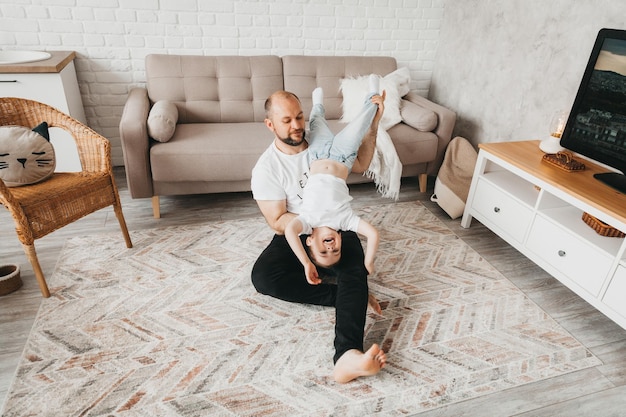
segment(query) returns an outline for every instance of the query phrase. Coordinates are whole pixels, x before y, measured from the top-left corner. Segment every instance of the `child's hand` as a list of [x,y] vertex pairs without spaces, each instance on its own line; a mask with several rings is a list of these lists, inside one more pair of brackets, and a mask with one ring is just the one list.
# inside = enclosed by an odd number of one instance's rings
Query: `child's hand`
[[375,269],[374,262],[369,262],[371,263],[366,263],[365,266],[370,276],[371,275],[375,272]]
[[318,273],[314,264],[310,262],[304,266],[305,271],[305,275],[308,283],[312,285],[317,285],[321,283],[322,282],[318,275]]

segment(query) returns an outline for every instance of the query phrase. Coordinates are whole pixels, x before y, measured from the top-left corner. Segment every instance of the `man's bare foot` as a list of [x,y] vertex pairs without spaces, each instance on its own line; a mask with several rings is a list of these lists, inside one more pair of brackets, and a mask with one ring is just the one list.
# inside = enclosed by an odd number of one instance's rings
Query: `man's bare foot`
[[364,353],[356,349],[349,350],[342,355],[336,363],[333,373],[334,380],[339,383],[346,383],[362,376],[368,376],[377,374],[385,365],[386,361],[386,356],[383,350],[376,344],[374,344]]
[[376,298],[371,294],[368,294],[368,304],[374,311],[375,312],[380,315],[382,314],[382,309]]

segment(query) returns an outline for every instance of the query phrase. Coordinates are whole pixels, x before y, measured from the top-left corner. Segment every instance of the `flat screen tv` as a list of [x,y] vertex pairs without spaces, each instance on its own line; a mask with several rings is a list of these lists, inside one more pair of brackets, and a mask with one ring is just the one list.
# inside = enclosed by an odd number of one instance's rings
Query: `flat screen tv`
[[622,172],[610,172],[593,175],[595,178],[626,195],[626,143],[626,30],[601,29],[598,34],[560,141],[563,147]]

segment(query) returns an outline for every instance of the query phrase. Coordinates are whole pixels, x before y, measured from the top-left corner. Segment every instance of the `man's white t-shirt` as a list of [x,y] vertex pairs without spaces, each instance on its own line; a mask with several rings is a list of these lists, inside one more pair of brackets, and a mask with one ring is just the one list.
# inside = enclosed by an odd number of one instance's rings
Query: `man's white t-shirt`
[[300,214],[302,205],[302,192],[308,178],[309,172],[308,152],[304,151],[294,155],[286,155],[279,150],[273,141],[260,157],[252,171],[251,189],[255,200],[286,200],[288,212]]

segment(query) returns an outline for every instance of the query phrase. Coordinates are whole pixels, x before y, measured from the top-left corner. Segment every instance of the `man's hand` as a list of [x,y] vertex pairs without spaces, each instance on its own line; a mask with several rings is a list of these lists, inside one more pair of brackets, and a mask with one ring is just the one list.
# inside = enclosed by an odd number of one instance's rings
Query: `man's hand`
[[386,97],[386,92],[387,91],[383,90],[382,95],[377,95],[373,96],[371,100],[374,104],[378,105],[378,109],[376,114],[373,120],[371,127],[374,131],[377,131],[379,123],[381,119],[384,112],[384,101]]
[[374,104],[378,105],[378,109],[370,127],[369,131],[363,139],[356,158],[352,168],[352,172],[359,173],[365,172],[369,167],[375,151],[376,143],[376,139],[379,123],[384,112],[384,102],[386,95],[386,91],[383,91],[382,95],[373,96],[371,100]]

